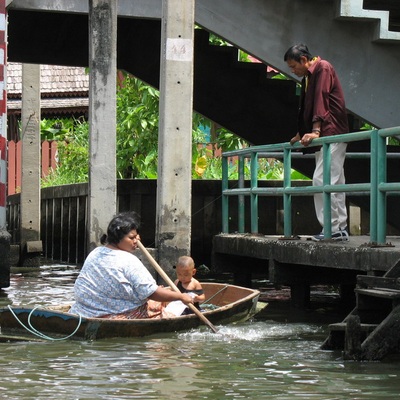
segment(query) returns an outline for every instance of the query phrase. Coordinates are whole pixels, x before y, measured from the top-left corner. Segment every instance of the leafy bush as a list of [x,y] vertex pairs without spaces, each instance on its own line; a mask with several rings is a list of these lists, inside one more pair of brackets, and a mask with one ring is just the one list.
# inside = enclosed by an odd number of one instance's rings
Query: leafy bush
[[117,93],[117,174],[119,179],[134,178],[156,178],[157,174],[158,152],[157,153],[158,140],[159,92],[155,89],[130,75],[126,75],[122,86]]
[[60,126],[59,132],[53,132],[57,136],[59,133],[59,138],[57,152],[58,165],[56,169],[51,171],[49,175],[42,179],[42,187],[55,186],[74,183],[88,182],[89,163],[88,138],[88,122],[77,120],[68,120],[65,124]]
[[[117,110],[116,147],[117,179],[157,179],[158,144],[159,92],[155,89],[127,73],[124,77],[121,85],[117,90]],[[89,125],[87,121],[72,119],[59,119],[55,120],[43,120],[41,124],[41,132],[42,140],[58,140],[58,167],[42,180],[42,187],[84,182],[88,182],[89,164]],[[197,113],[193,113],[192,148],[192,179],[222,179],[222,160],[213,153],[218,149],[223,152],[247,147],[248,143],[223,127],[218,127],[209,120]],[[283,169],[281,163],[275,160],[260,160],[259,179],[282,179]],[[231,179],[237,179],[237,166],[232,162],[229,175]],[[210,139],[204,130],[212,127],[215,133]],[[246,165],[245,172],[246,180],[250,177],[249,165]]]

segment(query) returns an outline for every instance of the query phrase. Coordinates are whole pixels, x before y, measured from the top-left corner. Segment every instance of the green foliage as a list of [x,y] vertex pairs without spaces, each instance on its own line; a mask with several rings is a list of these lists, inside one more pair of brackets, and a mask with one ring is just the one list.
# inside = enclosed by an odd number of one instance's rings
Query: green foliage
[[[205,141],[199,136],[200,140],[195,149],[195,142],[193,153],[193,166],[192,179],[222,179],[222,161],[221,157],[214,157],[213,152],[210,148],[204,145]],[[216,142],[212,144],[223,152],[235,150],[248,147],[248,143],[234,134],[224,128],[218,128]],[[283,180],[283,163],[275,159],[260,159],[258,169],[258,180]],[[234,180],[238,179],[238,171],[237,162],[234,158],[228,165],[228,178]],[[291,177],[297,180],[307,180],[310,179],[296,170],[292,170]],[[246,161],[244,167],[244,173],[245,179],[250,179],[250,161]],[[203,143],[200,147],[199,143]]]
[[[58,132],[54,132],[60,140],[57,143],[57,151],[58,165],[56,169],[52,171],[48,176],[42,179],[42,187],[55,186],[74,183],[88,182],[89,162],[88,147],[88,122],[77,120],[69,120],[59,125]],[[46,129],[46,133],[50,132]]]
[[204,173],[208,167],[208,161],[212,154],[211,150],[205,145],[206,141],[206,134],[204,130],[206,128],[210,128],[211,122],[199,114],[193,113],[192,145],[192,179],[201,179]]
[[217,143],[218,147],[222,149],[223,152],[231,151],[243,148],[248,146],[248,143],[244,140],[239,137],[228,130],[224,128],[219,128],[217,131]]
[[210,33],[209,36],[209,43],[216,46],[230,46],[230,44],[226,41],[216,35],[212,33]]
[[[136,78],[126,74],[121,86],[117,91],[117,156],[117,177],[121,179],[157,179],[158,144],[159,92]],[[89,157],[88,153],[89,143],[89,127],[88,122],[74,119],[59,119],[55,120],[42,120],[41,129],[42,140],[58,140],[58,168],[42,181],[42,186],[51,186],[83,182],[88,182]],[[199,114],[193,112],[192,149],[192,179],[222,179],[221,158],[214,156],[214,150],[219,148],[223,152],[247,147],[248,143],[226,129],[221,127],[215,130],[215,137],[212,144],[206,144],[208,139],[204,130],[213,126],[211,121]],[[275,160],[270,161],[260,160],[259,179],[282,179],[282,164]],[[237,168],[234,162],[229,167],[229,173],[230,179],[237,179]],[[250,175],[249,164],[245,168],[246,180]]]
[[[260,159],[258,165],[258,169],[257,180],[283,180],[283,164],[281,161],[274,159]],[[211,163],[210,168],[212,172],[211,174],[205,174],[206,179],[222,179],[222,158],[214,158]],[[237,161],[233,160],[228,165],[228,179],[233,180],[239,179]],[[310,179],[292,168],[291,173],[291,180],[308,180]],[[249,181],[251,177],[250,163],[248,160],[244,166],[244,178]]]
[[45,119],[41,120],[40,126],[41,132],[41,140],[49,140],[47,141],[56,140],[64,140],[64,137],[69,134],[70,131],[74,129],[74,123],[75,123],[74,119],[68,118],[62,119]]
[[360,131],[367,131],[377,129],[377,128],[367,123],[364,123],[362,127],[361,126]]
[[[394,137],[388,137],[387,140],[387,144],[389,145],[396,146],[400,146],[400,141],[398,138]],[[366,131],[378,129],[371,124],[365,123],[364,124],[360,129],[361,131],[365,130]]]
[[157,178],[157,173],[158,151],[157,153],[158,139],[159,92],[153,88],[134,77],[127,75],[123,83],[123,87],[118,90],[117,95],[117,170],[118,178],[122,179],[131,178]]
[[[280,80],[289,80],[289,78],[285,75],[282,73],[278,73],[271,78],[271,79]],[[300,85],[299,83],[298,85]]]

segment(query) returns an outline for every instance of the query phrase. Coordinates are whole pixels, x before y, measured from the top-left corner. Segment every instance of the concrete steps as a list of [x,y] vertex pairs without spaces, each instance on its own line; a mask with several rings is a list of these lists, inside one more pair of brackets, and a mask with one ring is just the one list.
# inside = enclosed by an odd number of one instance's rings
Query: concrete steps
[[358,276],[355,292],[357,301],[355,309],[341,322],[329,325],[329,335],[321,348],[327,350],[343,350],[343,358],[354,360],[381,360],[389,356],[400,353],[400,338],[398,334],[400,327],[400,294],[399,279],[395,277]]
[[[380,6],[383,10],[373,9],[368,9],[364,8],[364,3],[368,8],[368,3],[363,0],[339,0],[338,3],[337,18],[340,19],[352,20],[371,21],[375,22],[374,26],[373,41],[378,42],[387,42],[400,44],[400,32],[390,30],[390,12],[384,9],[385,5],[383,0]],[[375,2],[371,2],[372,6]]]
[[362,295],[370,297],[375,297],[393,300],[398,299],[400,299],[400,290],[384,288],[379,288],[373,287],[375,288],[367,289],[355,289],[355,293],[359,295]]

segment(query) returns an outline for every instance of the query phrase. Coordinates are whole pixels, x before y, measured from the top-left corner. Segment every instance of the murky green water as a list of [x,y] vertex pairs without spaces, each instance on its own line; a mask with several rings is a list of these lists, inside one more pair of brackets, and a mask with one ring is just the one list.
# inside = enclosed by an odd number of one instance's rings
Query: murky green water
[[[7,399],[184,399],[398,399],[400,390],[400,363],[364,363],[342,362],[338,353],[322,351],[318,348],[326,336],[326,327],[325,323],[283,322],[286,318],[275,318],[278,315],[271,304],[271,314],[274,318],[221,327],[218,334],[211,333],[207,328],[191,332],[137,339],[119,339],[90,342],[69,341],[36,343],[0,343],[1,376],[0,385],[0,398]],[[0,300],[0,305],[15,304],[57,304],[71,300],[73,282],[77,273],[72,269],[54,269],[43,267],[40,271],[26,275],[13,274],[11,287],[5,290]],[[268,310],[264,315],[268,318]]]

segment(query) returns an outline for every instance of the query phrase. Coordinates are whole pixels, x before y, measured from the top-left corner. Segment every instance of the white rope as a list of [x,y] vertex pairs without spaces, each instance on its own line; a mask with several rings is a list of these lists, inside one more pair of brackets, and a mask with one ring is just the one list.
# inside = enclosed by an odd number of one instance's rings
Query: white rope
[[9,304],[8,308],[14,317],[19,323],[22,327],[32,334],[46,340],[55,341],[65,340],[71,337],[77,332],[81,325],[82,319],[82,317],[79,313],[79,319],[78,324],[75,330],[69,335],[65,337],[61,338],[53,338],[46,335],[34,328],[31,323],[31,317],[34,312],[38,307],[33,308],[30,312],[28,316],[28,323],[29,327],[28,327],[22,323],[22,322],[18,317],[13,310]]

